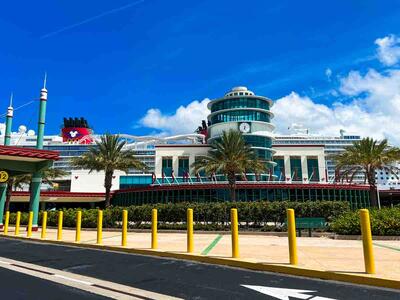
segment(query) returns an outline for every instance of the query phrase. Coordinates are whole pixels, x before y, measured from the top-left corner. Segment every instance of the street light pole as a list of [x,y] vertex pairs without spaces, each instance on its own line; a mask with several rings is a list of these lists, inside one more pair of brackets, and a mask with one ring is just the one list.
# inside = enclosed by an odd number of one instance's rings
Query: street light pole
[[378,185],[376,187],[377,196],[378,204],[378,209],[381,209],[381,206],[380,197]]

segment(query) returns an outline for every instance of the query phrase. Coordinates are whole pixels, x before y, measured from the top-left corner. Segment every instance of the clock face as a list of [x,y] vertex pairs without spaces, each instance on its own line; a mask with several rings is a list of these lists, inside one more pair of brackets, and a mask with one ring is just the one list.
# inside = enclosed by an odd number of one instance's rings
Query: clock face
[[239,130],[244,133],[246,133],[250,132],[250,124],[248,123],[241,123],[239,126]]

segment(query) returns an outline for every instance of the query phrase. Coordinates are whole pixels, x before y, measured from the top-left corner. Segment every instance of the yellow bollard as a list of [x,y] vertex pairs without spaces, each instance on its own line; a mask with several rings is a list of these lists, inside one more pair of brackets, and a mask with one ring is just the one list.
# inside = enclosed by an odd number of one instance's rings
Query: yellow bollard
[[235,258],[239,258],[239,250],[238,231],[238,214],[237,209],[233,209],[235,208],[231,209],[231,224],[232,244],[232,257]]
[[18,236],[19,234],[20,225],[21,213],[19,210],[17,213],[16,219],[15,230],[15,235]]
[[57,240],[60,241],[62,240],[62,235],[63,219],[63,211],[59,211],[58,216],[58,227],[57,236]]
[[5,218],[4,231],[4,235],[8,235],[8,231],[9,223],[10,212],[8,211],[6,211]]
[[365,268],[366,273],[370,274],[374,274],[375,272],[375,267],[373,250],[372,239],[370,220],[369,212],[368,209],[360,209],[360,218],[362,237]]
[[152,227],[151,244],[151,248],[153,249],[157,249],[158,244],[157,241],[157,209],[152,209]]
[[189,209],[191,208],[187,209],[187,252],[192,254],[194,246],[193,237],[193,209]]
[[102,210],[98,210],[97,227],[97,244],[100,245],[102,244],[102,230],[103,216],[103,212]]
[[289,252],[290,264],[295,265],[297,265],[298,261],[297,252],[296,229],[295,218],[295,214],[293,209],[287,209],[287,220],[288,234]]
[[82,212],[79,210],[76,215],[76,227],[75,242],[79,243],[81,239],[81,224]]
[[127,210],[123,210],[122,217],[122,238],[121,245],[124,247],[128,246],[127,245],[127,236],[128,218],[128,212]]
[[30,211],[29,214],[28,222],[27,237],[30,238],[32,234],[32,229],[33,215],[33,211]]
[[42,218],[42,226],[41,235],[41,239],[45,239],[46,238],[46,234],[47,220],[47,211],[45,211],[44,213],[43,211]]

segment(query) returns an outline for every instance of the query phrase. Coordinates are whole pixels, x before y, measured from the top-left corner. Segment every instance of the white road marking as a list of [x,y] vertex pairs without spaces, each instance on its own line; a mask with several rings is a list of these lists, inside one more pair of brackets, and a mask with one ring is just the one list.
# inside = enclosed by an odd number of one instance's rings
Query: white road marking
[[314,293],[318,291],[307,290],[291,289],[262,286],[250,285],[240,285],[242,286],[256,291],[263,294],[268,295],[277,299],[284,300],[290,300],[290,298],[302,299],[319,300],[337,300],[337,299],[321,297],[318,296],[308,295],[305,293]]
[[[144,290],[99,279],[92,277],[85,276],[54,269],[1,257],[0,258],[0,267],[6,269],[53,282],[67,286],[76,288],[91,293],[108,297],[114,299],[136,299],[140,300],[144,298],[159,300],[157,299],[182,300],[179,298]],[[91,289],[87,289],[89,285]]]
[[54,276],[64,279],[75,282],[87,285],[93,285],[93,283],[86,281],[76,279],[66,276],[64,276],[59,274],[55,274]]

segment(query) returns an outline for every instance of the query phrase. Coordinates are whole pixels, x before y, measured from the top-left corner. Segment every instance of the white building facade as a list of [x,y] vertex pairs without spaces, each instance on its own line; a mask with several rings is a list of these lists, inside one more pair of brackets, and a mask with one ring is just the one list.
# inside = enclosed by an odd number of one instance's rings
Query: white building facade
[[[303,147],[286,145],[288,146],[276,146],[272,148],[274,154],[273,159],[276,164],[273,181],[306,183],[315,182],[326,182],[326,166],[324,146],[320,145],[310,145]],[[164,178],[166,183],[170,183],[173,176],[176,182],[182,182],[186,172],[189,172],[192,181],[196,180],[196,176],[190,166],[195,162],[198,157],[206,155],[211,148],[209,145],[158,145],[156,148],[155,174],[157,179]],[[266,181],[270,181],[269,176]]]

